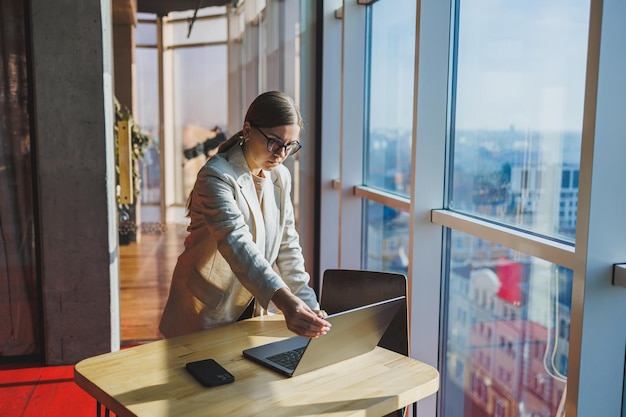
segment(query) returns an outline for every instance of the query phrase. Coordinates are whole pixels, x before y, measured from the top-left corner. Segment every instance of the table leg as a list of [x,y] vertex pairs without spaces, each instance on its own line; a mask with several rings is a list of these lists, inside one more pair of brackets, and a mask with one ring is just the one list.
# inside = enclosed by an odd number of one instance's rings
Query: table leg
[[[97,405],[96,416],[98,417],[102,417],[102,404],[98,401],[97,400]],[[109,409],[105,407],[105,412],[104,417],[110,417],[110,411]]]

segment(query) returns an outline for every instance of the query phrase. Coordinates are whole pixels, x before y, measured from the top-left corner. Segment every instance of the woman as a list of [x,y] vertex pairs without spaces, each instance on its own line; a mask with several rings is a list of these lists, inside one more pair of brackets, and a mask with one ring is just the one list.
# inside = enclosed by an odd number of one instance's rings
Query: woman
[[315,294],[310,286],[294,221],[293,205],[290,199],[291,179],[289,170],[281,164],[287,157],[300,149],[299,136],[302,126],[301,116],[293,100],[281,92],[272,91],[261,94],[253,101],[246,114],[242,130],[221,145],[217,154],[207,161],[199,172],[188,202],[189,235],[185,240],[185,248],[175,267],[169,295],[161,320],[160,329],[164,336],[171,337],[236,321],[254,302],[254,314],[262,314],[264,310],[274,311],[279,310],[284,314],[287,326],[293,332],[304,337],[315,337],[325,334],[330,327],[319,307]]

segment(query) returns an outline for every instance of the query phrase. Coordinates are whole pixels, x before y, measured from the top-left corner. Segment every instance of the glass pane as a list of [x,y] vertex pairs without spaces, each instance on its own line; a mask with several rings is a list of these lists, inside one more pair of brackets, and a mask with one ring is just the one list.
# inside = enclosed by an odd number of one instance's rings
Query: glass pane
[[465,234],[453,231],[450,238],[449,283],[446,293],[447,306],[445,368],[443,375],[443,415],[447,417],[470,416],[520,416],[547,417],[556,416],[564,396],[568,357],[571,301],[572,271]]
[[139,166],[141,178],[141,201],[145,204],[160,204],[160,188],[159,135],[158,53],[157,49],[145,48],[138,48],[135,53],[136,67],[136,76],[137,107],[135,119],[142,132],[152,137],[155,143],[144,151],[144,159],[139,161]]
[[364,269],[392,272],[408,273],[409,215],[404,212],[370,201],[365,200],[364,205],[366,231]]
[[157,14],[152,13],[140,12],[138,10],[137,15],[137,19],[140,20],[152,20],[156,21],[157,17]]
[[[554,1],[533,0],[523,2],[459,1],[458,40],[453,132],[453,183],[450,208],[466,212],[567,241],[574,241],[578,186],[577,181],[580,157],[589,10],[589,0],[560,0]],[[567,211],[559,211],[562,204],[568,207]]]
[[369,68],[369,98],[366,157],[365,184],[408,197],[411,184],[411,143],[412,137],[415,43],[416,4],[414,0],[377,1],[371,8],[371,42]]
[[172,30],[172,45],[177,46],[188,44],[223,42],[227,42],[228,31],[227,18],[225,16],[220,18],[215,18],[200,20],[194,22],[190,33],[188,21],[177,21],[167,24]]
[[143,23],[141,22],[136,25],[135,36],[135,43],[138,45],[148,45],[156,47],[157,43],[157,28],[156,23]]
[[197,173],[208,157],[215,153],[220,142],[226,135],[228,101],[227,90],[227,45],[175,49],[173,53],[174,65],[173,71],[174,79],[174,126],[176,146],[180,151],[175,157],[176,192],[175,193],[176,203],[184,205],[194,183]]

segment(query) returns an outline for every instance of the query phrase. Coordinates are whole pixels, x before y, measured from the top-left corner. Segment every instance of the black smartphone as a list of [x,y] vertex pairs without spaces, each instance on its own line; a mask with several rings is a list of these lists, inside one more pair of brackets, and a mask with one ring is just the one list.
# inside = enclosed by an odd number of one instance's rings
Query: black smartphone
[[206,359],[198,361],[186,363],[186,370],[199,382],[206,387],[212,387],[226,384],[234,382],[235,380],[234,376],[213,359]]

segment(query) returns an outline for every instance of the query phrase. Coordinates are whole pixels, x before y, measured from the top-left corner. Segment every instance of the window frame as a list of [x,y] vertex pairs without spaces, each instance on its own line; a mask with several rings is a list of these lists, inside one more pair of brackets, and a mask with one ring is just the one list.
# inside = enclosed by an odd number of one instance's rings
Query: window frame
[[[576,245],[543,237],[446,209],[449,149],[447,141],[450,136],[449,106],[452,81],[449,69],[453,55],[451,50],[456,1],[423,0],[418,4],[412,166],[413,183],[409,201],[362,186],[362,161],[355,161],[355,155],[363,155],[362,145],[352,143],[355,138],[363,139],[363,110],[351,104],[363,102],[365,52],[359,48],[365,38],[365,7],[350,3],[343,5],[343,44],[341,90],[341,132],[342,150],[339,165],[340,177],[328,176],[321,186],[338,192],[339,228],[330,230],[322,212],[322,243],[337,237],[339,244],[338,266],[359,268],[361,257],[351,242],[361,241],[361,200],[368,199],[402,210],[408,209],[412,219],[410,233],[409,293],[411,356],[441,369],[445,353],[442,323],[446,322],[446,288],[447,266],[445,249],[451,230],[458,230],[574,270],[570,332],[566,410],[568,416],[599,414],[616,415],[624,412],[624,344],[626,329],[610,325],[618,317],[626,317],[626,291],[611,284],[613,264],[623,262],[626,251],[626,217],[622,214],[626,203],[626,193],[615,193],[616,178],[626,177],[626,164],[619,164],[620,156],[626,154],[626,142],[612,139],[623,136],[621,122],[626,111],[623,96],[626,92],[626,59],[620,49],[620,40],[626,38],[626,28],[619,24],[626,16],[626,6],[618,0],[591,0],[590,29],[581,162],[580,167]],[[417,405],[419,415],[438,416],[438,399],[434,396],[420,401]],[[329,114],[324,100],[322,119]],[[322,205],[333,202],[332,198],[322,198]],[[340,1],[336,1],[325,12],[330,13]],[[323,136],[324,144],[337,139]],[[324,95],[334,93],[325,86]],[[333,41],[324,39],[324,47]],[[322,129],[330,129],[324,122]]]
[[366,73],[364,64],[367,60],[366,51],[367,23],[367,8],[354,2],[344,2],[343,7],[342,72],[343,76],[341,86],[342,102],[341,113],[342,117],[341,132],[340,179],[338,185],[340,196],[339,233],[339,267],[347,269],[360,269],[362,260],[361,247],[353,242],[361,242],[363,237],[362,224],[363,215],[362,211],[363,203],[362,199],[354,194],[354,185],[363,183],[363,164],[365,125],[365,93]]
[[[615,90],[624,91],[626,84],[617,74],[626,67],[626,59],[620,57],[617,44],[626,34],[626,30],[617,26],[626,13],[626,8],[617,1],[591,0],[589,48],[581,162],[576,245],[570,245],[446,210],[444,199],[440,208],[433,204],[432,222],[442,227],[440,244],[445,245],[447,230],[454,229],[487,239],[574,270],[566,409],[567,416],[598,414],[617,415],[622,409],[624,355],[623,346],[626,330],[616,331],[603,323],[610,322],[611,317],[623,317],[626,313],[626,293],[611,285],[611,267],[626,251],[626,243],[618,238],[626,232],[626,220],[609,196],[614,193],[610,171],[618,176],[626,174],[626,168],[619,166],[614,154],[624,154],[626,145],[609,139],[619,133],[619,113],[623,114],[626,106],[615,95]],[[452,41],[450,32],[444,34],[442,29],[433,27],[438,22],[442,27],[451,21],[449,16],[454,16],[454,3],[450,1],[448,13],[436,1],[424,0],[419,13],[429,17],[420,21],[419,40],[420,62],[426,63],[416,70],[419,75],[416,122],[419,129],[416,133],[417,138],[431,142],[443,136],[449,138],[448,130],[440,126],[436,132],[425,130],[435,99],[452,94],[441,85],[439,92],[430,91],[433,84],[442,81],[434,70],[438,64],[439,71],[448,73],[447,65],[428,54],[438,34]],[[413,250],[411,270],[414,277],[424,264],[434,266],[434,262],[418,250]],[[426,172],[417,161],[428,159],[416,146],[416,179]],[[428,229],[419,219],[420,212],[414,209],[415,231]],[[413,335],[417,321],[424,319],[414,308],[411,314]],[[426,287],[418,289],[414,284],[412,292],[412,305],[419,305],[416,298]],[[422,232],[413,235],[414,249],[425,239]],[[423,200],[425,195],[419,190],[415,190],[411,197],[412,202]],[[416,337],[412,346],[412,355],[419,357],[423,348],[416,348]],[[446,350],[442,347],[438,363],[441,365]],[[445,320],[445,308],[441,308],[441,321]],[[445,169],[445,163],[440,159],[439,170]],[[596,185],[592,199],[591,186]],[[617,370],[610,368],[612,363],[617,366]],[[431,159],[437,158],[438,154],[431,154]],[[604,159],[597,157],[600,150]],[[442,266],[442,277],[447,274]],[[426,415],[435,415],[431,409]]]

